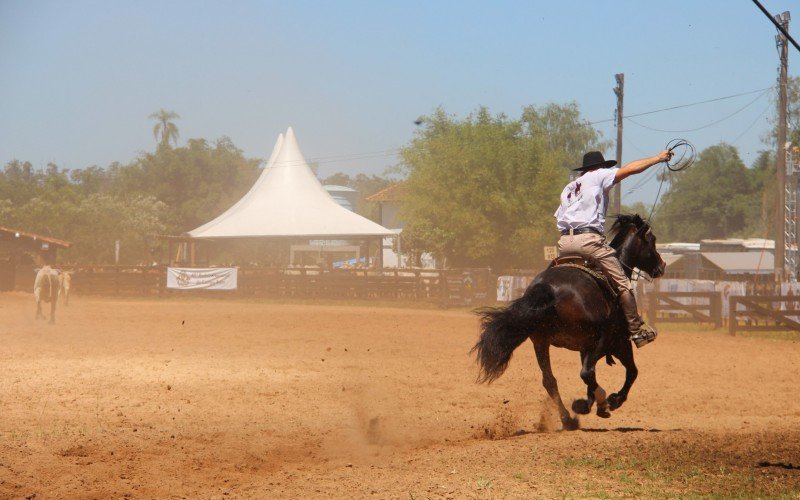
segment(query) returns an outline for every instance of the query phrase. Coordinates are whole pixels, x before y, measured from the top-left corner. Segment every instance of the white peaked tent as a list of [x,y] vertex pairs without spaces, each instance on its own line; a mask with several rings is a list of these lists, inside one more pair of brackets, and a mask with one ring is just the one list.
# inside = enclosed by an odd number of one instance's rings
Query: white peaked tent
[[339,238],[378,238],[395,234],[391,231],[339,205],[322,186],[304,159],[292,129],[290,126],[285,136],[280,135],[264,170],[249,192],[228,210],[213,220],[189,232],[190,237],[209,239],[260,237],[282,237],[312,239]]

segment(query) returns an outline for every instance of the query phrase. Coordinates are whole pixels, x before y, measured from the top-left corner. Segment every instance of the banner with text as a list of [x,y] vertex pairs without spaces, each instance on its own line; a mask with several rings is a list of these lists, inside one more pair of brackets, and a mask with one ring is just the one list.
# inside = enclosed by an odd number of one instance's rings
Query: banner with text
[[237,289],[237,268],[177,268],[167,267],[167,288],[188,290],[193,289],[228,290],[233,290]]

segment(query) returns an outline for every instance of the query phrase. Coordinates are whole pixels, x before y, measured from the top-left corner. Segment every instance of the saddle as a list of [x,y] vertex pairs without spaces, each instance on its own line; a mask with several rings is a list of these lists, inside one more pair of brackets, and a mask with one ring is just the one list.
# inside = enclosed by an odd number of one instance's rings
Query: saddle
[[578,255],[564,255],[552,260],[549,267],[569,267],[578,269],[588,274],[595,279],[603,290],[610,294],[610,296],[616,300],[619,294],[615,287],[608,278],[601,270],[594,260],[585,258]]

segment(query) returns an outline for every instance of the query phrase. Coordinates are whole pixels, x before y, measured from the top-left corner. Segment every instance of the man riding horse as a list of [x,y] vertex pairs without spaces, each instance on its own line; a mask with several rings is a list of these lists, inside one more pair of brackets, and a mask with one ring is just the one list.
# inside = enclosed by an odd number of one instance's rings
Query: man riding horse
[[557,227],[562,234],[558,242],[559,255],[576,255],[595,261],[619,292],[619,301],[627,323],[630,337],[638,348],[655,340],[657,333],[655,329],[645,323],[639,315],[631,283],[618,260],[616,251],[607,244],[604,234],[605,219],[608,206],[608,194],[613,186],[629,176],[640,173],[652,166],[668,160],[672,157],[672,151],[664,150],[656,156],[633,161],[621,168],[612,168],[618,163],[613,160],[605,160],[602,153],[594,151],[584,154],[582,166],[573,170],[581,172],[579,176],[566,185],[560,196],[561,203],[554,216],[557,220]]

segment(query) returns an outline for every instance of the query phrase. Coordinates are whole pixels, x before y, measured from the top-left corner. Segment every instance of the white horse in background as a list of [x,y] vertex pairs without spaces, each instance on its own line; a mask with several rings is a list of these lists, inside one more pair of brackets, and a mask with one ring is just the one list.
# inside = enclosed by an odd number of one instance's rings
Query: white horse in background
[[55,313],[60,285],[58,272],[48,265],[44,265],[37,273],[34,285],[34,296],[37,304],[36,319],[47,319],[42,311],[42,302],[49,302],[51,305],[51,314],[49,324],[55,324]]
[[59,289],[58,294],[60,298],[61,297],[63,305],[68,306],[69,300],[69,296],[71,285],[71,278],[72,272],[65,271],[61,271],[58,277],[59,283]]

